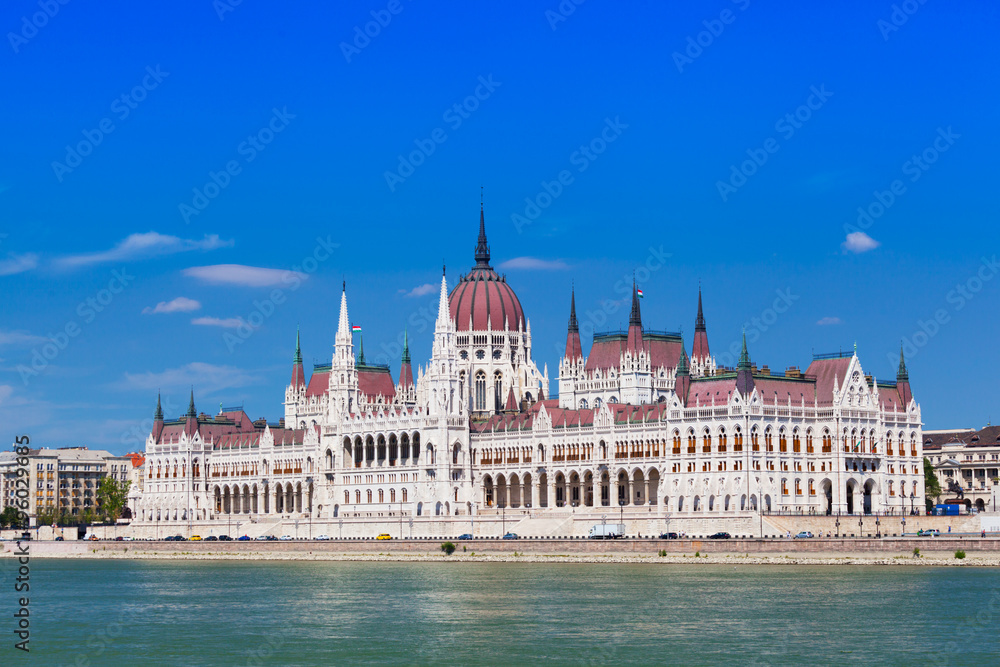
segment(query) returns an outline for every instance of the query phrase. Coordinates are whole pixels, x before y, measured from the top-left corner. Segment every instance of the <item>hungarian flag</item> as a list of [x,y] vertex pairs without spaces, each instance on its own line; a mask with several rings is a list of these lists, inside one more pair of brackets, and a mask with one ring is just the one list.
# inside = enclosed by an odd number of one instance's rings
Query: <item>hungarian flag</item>
[[361,326],[359,325],[353,325],[352,328],[352,332],[361,332],[362,330]]
[[641,289],[637,289],[636,291],[639,298],[643,298],[643,292]]

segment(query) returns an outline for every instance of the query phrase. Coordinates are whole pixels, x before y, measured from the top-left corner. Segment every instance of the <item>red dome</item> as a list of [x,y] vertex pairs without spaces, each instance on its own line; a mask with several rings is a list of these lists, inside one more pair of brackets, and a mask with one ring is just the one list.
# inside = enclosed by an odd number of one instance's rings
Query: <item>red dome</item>
[[450,313],[458,331],[469,331],[471,317],[472,330],[483,331],[490,329],[497,331],[509,330],[514,331],[520,330],[524,319],[522,308],[517,296],[505,280],[494,271],[489,263],[490,255],[486,237],[483,211],[481,210],[479,237],[475,256],[476,264],[466,276],[462,277],[449,296]]
[[471,317],[472,330],[484,331],[490,328],[495,331],[509,330],[514,331],[520,330],[523,320],[523,312],[520,302],[511,287],[490,267],[476,267],[467,275],[463,277],[452,291],[449,298],[450,312],[458,331],[468,331]]

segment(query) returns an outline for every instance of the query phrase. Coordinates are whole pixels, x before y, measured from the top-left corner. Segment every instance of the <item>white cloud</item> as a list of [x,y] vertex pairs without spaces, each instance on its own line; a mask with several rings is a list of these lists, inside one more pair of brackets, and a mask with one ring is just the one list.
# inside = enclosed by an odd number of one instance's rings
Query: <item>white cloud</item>
[[200,302],[186,297],[178,297],[168,302],[160,302],[154,307],[147,307],[143,309],[142,314],[159,314],[179,312],[190,312],[201,308]]
[[498,268],[505,269],[540,270],[564,270],[570,268],[567,264],[561,260],[548,260],[527,256],[510,259],[500,264]]
[[858,254],[872,250],[882,245],[864,232],[859,231],[847,234],[846,239],[842,245],[845,252],[850,252]]
[[13,394],[13,387],[9,385],[0,385],[0,405],[6,402],[9,397]]
[[211,284],[226,284],[253,287],[264,287],[282,284],[293,284],[296,278],[302,282],[308,278],[307,274],[289,270],[281,270],[234,264],[222,264],[187,268],[182,271],[183,275],[195,278]]
[[127,261],[161,255],[192,251],[205,251],[234,245],[232,240],[224,241],[217,235],[207,235],[201,240],[182,239],[174,236],[164,235],[152,232],[132,234],[109,250],[63,257],[56,260],[56,264],[65,268],[72,268],[102,263]]
[[413,288],[409,291],[405,290],[399,290],[400,293],[409,298],[419,297],[434,293],[438,289],[434,284],[426,283]]
[[815,323],[820,326],[837,325],[842,324],[842,320],[838,317],[823,317]]
[[127,390],[146,390],[152,392],[157,391],[182,390],[185,394],[190,387],[194,386],[196,400],[199,393],[208,394],[228,389],[246,386],[257,382],[257,378],[240,368],[210,364],[202,362],[193,362],[177,368],[167,369],[159,373],[148,372],[135,374],[127,373],[119,388]]
[[239,318],[225,318],[225,319],[213,317],[200,317],[192,320],[191,324],[205,326],[214,326],[228,328],[237,328],[243,324],[243,320]]
[[11,275],[20,273],[36,268],[38,261],[38,255],[31,253],[17,255],[13,253],[8,253],[7,258],[0,261],[0,276]]
[[17,346],[22,345],[26,346],[41,343],[49,340],[41,336],[36,336],[28,333],[22,330],[6,331],[0,330],[0,345],[8,345]]

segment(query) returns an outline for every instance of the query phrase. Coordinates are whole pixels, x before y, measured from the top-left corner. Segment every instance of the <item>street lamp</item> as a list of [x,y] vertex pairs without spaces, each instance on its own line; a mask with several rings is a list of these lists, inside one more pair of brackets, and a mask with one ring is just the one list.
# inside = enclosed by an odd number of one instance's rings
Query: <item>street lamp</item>
[[905,528],[906,522],[905,513],[904,513],[901,519],[902,529],[901,527],[902,532],[901,537],[906,535],[905,534]]
[[840,527],[839,514],[835,521],[835,527],[836,531],[835,536],[839,538],[839,525]]
[[915,494],[916,493],[912,492],[910,497],[911,501],[911,514],[912,516],[915,512],[914,504],[915,498]]
[[864,536],[863,535],[863,514],[859,516],[859,538]]
[[880,530],[880,520],[877,514],[876,516],[876,538],[880,538],[881,537]]

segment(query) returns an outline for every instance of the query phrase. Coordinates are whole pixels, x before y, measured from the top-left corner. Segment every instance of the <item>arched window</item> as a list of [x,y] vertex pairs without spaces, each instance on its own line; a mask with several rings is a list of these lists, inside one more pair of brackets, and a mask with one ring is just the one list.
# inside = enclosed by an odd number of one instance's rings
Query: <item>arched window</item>
[[504,406],[504,399],[502,391],[502,373],[499,371],[495,371],[494,378],[495,410],[500,411]]
[[355,500],[356,504],[360,504],[361,502],[361,494],[360,490],[356,490],[355,495]]
[[402,501],[405,502],[407,501],[407,490],[408,489],[404,488],[402,490]]
[[379,488],[378,493],[379,503],[384,503],[384,490]]
[[372,492],[369,488],[369,490],[367,490],[367,501],[368,503],[372,503]]
[[395,489],[390,489],[390,502],[395,502],[396,500],[396,493]]
[[588,409],[588,401],[585,399],[581,399],[579,405],[581,410],[582,409]]
[[485,372],[481,371],[477,371],[475,378],[475,409],[480,411],[485,410],[486,398],[486,379]]
[[350,500],[350,495],[349,491],[345,490],[344,492],[345,496],[345,504],[349,504]]

